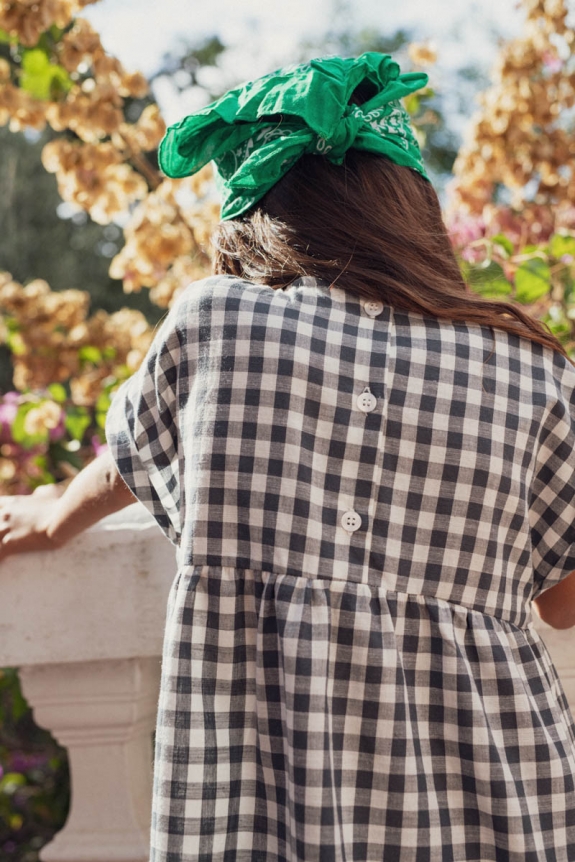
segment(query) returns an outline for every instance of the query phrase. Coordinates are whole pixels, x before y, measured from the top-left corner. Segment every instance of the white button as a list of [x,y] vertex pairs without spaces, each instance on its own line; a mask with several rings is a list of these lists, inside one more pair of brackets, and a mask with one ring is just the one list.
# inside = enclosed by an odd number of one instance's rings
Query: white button
[[358,396],[357,401],[357,405],[360,410],[365,413],[371,412],[376,408],[377,400],[367,386],[362,393]]
[[373,300],[374,301],[366,301],[364,305],[365,312],[368,316],[373,318],[381,314],[383,310],[384,306],[382,302]]
[[344,529],[349,532],[354,532],[360,528],[361,524],[361,518],[359,514],[353,510],[349,510],[342,516],[341,523]]

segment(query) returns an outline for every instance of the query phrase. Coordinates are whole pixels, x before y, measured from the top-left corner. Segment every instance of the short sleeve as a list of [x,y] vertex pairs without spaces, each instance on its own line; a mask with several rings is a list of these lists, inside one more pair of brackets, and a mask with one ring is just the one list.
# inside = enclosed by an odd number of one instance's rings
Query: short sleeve
[[[107,442],[120,474],[136,498],[145,505],[169,539],[175,544],[179,544],[182,528],[180,473],[181,444],[178,411],[178,396],[182,383],[180,372],[184,337],[193,333],[193,326],[183,333],[180,323],[183,303],[180,297],[170,311],[158,331],[140,367],[114,394],[107,416],[105,430]],[[193,289],[193,284],[186,291]]]
[[556,584],[575,569],[575,369],[561,354],[556,354],[554,364],[556,392],[541,427],[532,483],[529,513],[535,586],[534,597],[542,591]]

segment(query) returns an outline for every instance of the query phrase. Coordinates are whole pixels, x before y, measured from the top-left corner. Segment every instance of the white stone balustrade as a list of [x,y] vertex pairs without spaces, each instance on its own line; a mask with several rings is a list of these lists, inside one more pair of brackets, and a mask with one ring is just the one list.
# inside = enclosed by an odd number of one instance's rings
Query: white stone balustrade
[[[62,831],[41,852],[42,862],[148,862],[152,767],[152,735],[156,715],[162,642],[168,592],[176,570],[175,551],[142,506],[136,504],[104,520],[59,550],[11,557],[0,564],[0,666],[19,666],[24,693],[33,709],[38,724],[49,729],[70,755],[72,801],[69,817]],[[575,629],[557,632],[536,618],[536,627],[548,646],[571,705],[575,712]]]
[[34,712],[35,720],[68,749],[72,790],[71,810],[64,828],[41,852],[42,862],[148,862],[152,767],[152,739],[158,699],[161,649],[168,592],[176,570],[175,550],[143,507],[136,504],[104,520],[57,551],[13,556],[0,563],[0,667],[19,667],[23,691]]

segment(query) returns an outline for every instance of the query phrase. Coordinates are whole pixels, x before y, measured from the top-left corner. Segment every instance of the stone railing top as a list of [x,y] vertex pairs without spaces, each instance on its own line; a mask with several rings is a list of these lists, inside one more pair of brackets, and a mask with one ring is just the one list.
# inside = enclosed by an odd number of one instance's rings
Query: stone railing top
[[168,593],[177,568],[175,548],[163,535],[156,523],[142,505],[137,503],[106,518],[56,551],[38,552],[11,556],[0,562],[0,667],[152,656],[160,656]]

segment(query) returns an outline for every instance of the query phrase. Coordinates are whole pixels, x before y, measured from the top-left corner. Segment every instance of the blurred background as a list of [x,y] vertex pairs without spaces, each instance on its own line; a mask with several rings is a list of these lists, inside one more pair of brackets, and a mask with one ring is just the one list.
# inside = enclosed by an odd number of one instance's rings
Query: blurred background
[[[406,100],[464,275],[472,289],[487,297],[517,302],[548,325],[575,358],[575,157],[572,145],[575,100],[574,9],[568,0],[457,0],[353,1],[332,0],[275,2],[212,0],[207,4],[183,4],[178,0],[8,0],[0,9],[0,494],[25,494],[47,483],[66,482],[105,447],[104,421],[113,390],[139,366],[157,323],[187,283],[210,273],[210,232],[219,216],[210,168],[187,180],[167,181],[158,171],[156,151],[166,126],[213,100],[230,87],[283,65],[327,54],[356,55],[369,49],[394,54],[403,71],[424,70],[429,74],[429,87]],[[36,862],[39,848],[63,825],[70,804],[66,753],[34,723],[14,668],[0,669],[0,859]]]

